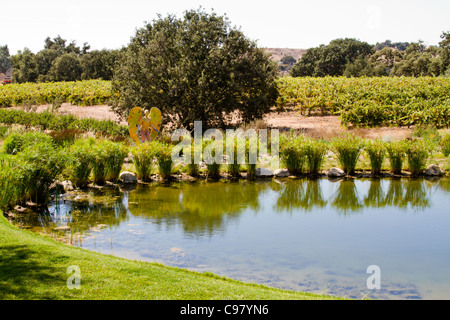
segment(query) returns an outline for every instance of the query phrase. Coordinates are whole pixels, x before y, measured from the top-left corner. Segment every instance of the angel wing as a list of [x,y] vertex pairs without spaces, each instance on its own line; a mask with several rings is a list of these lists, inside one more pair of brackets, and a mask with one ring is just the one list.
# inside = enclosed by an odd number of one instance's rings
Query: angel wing
[[161,111],[157,108],[153,106],[150,110],[150,125],[151,123],[150,141],[154,141],[160,130],[162,117]]
[[128,116],[128,123],[129,133],[132,140],[137,144],[141,143],[140,142],[137,132],[139,122],[142,118],[142,109],[139,107],[136,107],[132,108]]

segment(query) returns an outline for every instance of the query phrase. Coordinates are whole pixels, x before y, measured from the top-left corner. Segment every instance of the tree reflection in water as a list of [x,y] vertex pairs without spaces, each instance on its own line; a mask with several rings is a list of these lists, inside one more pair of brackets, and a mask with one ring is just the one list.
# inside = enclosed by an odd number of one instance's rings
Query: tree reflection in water
[[268,184],[263,182],[242,181],[238,182],[189,182],[173,183],[166,185],[142,186],[135,191],[129,194],[129,210],[132,215],[152,218],[156,224],[163,224],[167,227],[181,225],[186,233],[211,234],[215,231],[221,229],[226,220],[235,219],[245,210],[249,208],[258,211],[260,204],[258,200],[260,192],[268,189]]

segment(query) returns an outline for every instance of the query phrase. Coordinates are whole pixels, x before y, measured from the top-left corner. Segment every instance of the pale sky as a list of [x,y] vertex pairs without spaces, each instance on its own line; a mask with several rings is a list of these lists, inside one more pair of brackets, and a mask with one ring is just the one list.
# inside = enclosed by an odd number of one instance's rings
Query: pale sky
[[266,1],[230,0],[226,1],[210,0],[167,0],[153,1],[131,0],[4,0],[0,6],[0,45],[8,45],[11,56],[26,47],[36,53],[44,48],[44,38],[60,36],[70,42],[74,39],[80,47],[85,41],[91,45],[91,49],[116,49],[127,45],[137,29],[157,18],[158,12],[164,17],[171,13],[181,18],[184,11],[201,7],[210,13],[212,8],[219,15],[227,15],[232,25],[240,28],[248,38],[257,41],[258,47],[272,47],[306,49],[327,43],[336,38],[353,38],[373,44],[389,39],[394,42],[412,42],[421,40],[430,45],[437,45],[443,31],[450,31],[450,0],[380,0],[376,1],[352,0],[316,0],[304,1],[280,0]]

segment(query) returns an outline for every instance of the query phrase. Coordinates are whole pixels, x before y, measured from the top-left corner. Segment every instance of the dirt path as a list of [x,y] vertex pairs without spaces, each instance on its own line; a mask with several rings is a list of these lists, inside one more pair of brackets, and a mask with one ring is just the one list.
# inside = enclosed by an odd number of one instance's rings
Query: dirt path
[[[331,138],[336,136],[343,132],[350,131],[361,137],[375,139],[373,138],[392,139],[402,139],[410,136],[413,130],[412,128],[398,128],[392,127],[370,128],[361,128],[349,129],[342,127],[337,116],[310,116],[308,117],[300,115],[296,111],[274,112],[265,115],[264,119],[269,127],[287,131],[292,129],[297,130],[313,138]],[[101,120],[108,119],[118,122],[120,118],[110,109],[109,105],[85,106],[82,107],[65,103],[57,110],[61,114],[72,114],[78,117],[87,117]],[[36,111],[38,112],[47,110],[47,105],[38,106]],[[121,124],[127,125],[127,121],[120,121]]]

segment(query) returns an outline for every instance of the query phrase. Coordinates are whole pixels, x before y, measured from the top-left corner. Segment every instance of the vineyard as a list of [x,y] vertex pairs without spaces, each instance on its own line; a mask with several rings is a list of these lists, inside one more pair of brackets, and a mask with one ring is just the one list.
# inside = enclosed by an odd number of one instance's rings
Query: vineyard
[[416,124],[429,124],[441,128],[450,126],[450,78],[442,77],[383,77],[359,78],[331,77],[315,78],[311,77],[291,78],[286,77],[278,79],[279,97],[276,104],[282,109],[287,106],[292,106],[305,115],[316,112],[339,115],[343,125],[352,124],[357,127],[390,126],[408,126]]
[[[367,77],[357,78],[335,77],[302,77],[296,78],[284,77],[277,80],[279,93],[276,106],[281,110],[288,106],[293,107],[305,115],[313,113],[340,115],[341,124],[359,127],[392,126],[431,125],[441,128],[450,127],[450,77]],[[72,82],[11,84],[0,87],[0,107],[63,103],[65,102],[82,106],[107,104],[112,95],[111,82],[100,80],[88,80]]]
[[12,84],[0,87],[0,107],[6,107],[24,105],[34,105],[47,104],[62,103],[66,102],[75,105],[85,106],[106,104],[111,97],[111,82],[100,80],[87,80],[83,81],[65,82],[34,83]]

